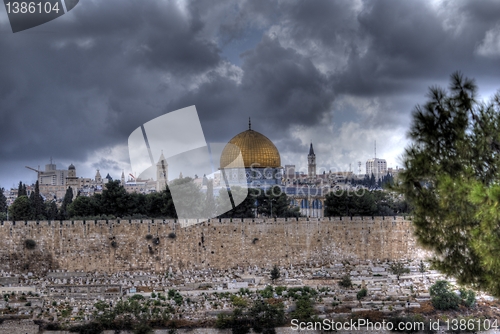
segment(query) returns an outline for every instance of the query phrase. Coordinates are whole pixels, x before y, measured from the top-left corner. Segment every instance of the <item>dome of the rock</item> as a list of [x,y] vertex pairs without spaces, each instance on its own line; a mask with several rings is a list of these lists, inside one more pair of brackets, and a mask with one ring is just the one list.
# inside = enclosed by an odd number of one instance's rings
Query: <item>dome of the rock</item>
[[224,168],[230,165],[239,155],[241,153],[244,163],[245,168],[257,167],[258,168],[277,168],[281,166],[281,161],[279,151],[269,138],[256,131],[250,129],[240,133],[231,139],[225,147],[221,155],[220,162],[220,167]]

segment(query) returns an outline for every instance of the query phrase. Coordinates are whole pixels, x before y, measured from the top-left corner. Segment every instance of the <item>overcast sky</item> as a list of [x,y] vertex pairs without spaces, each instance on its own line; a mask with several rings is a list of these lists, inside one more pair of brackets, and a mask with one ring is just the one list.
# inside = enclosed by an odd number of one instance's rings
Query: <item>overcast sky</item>
[[96,168],[119,179],[122,169],[132,173],[127,146],[128,135],[140,125],[165,113],[196,104],[207,142],[226,142],[248,127],[248,117],[252,118],[253,129],[269,137],[280,151],[282,163],[306,167],[309,144],[314,144],[318,168],[347,170],[350,163],[356,172],[358,160],[364,163],[374,156],[374,141],[377,140],[377,157],[386,159],[390,168],[401,164],[399,158],[407,142],[406,135],[414,106],[424,103],[428,87],[435,85],[446,87],[453,72],[458,70],[475,79],[482,97],[488,98],[500,88],[500,1],[349,1],[248,1],[82,0],[74,9],[56,20],[22,32],[12,33],[4,6],[0,6],[0,186],[10,187],[21,181],[28,183],[36,181],[36,174],[23,166],[43,167],[52,157],[60,169],[72,163],[77,167],[77,176],[94,177]]

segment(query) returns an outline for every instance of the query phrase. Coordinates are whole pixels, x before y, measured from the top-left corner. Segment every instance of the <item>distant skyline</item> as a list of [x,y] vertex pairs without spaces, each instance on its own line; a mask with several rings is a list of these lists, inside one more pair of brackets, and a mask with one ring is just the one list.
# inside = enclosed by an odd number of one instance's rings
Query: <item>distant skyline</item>
[[10,188],[20,181],[30,183],[36,181],[36,173],[24,167],[43,168],[52,157],[60,170],[74,163],[78,176],[94,177],[96,169],[115,178],[132,172],[126,143],[129,134],[140,125],[162,114],[196,104],[207,142],[222,143],[248,128],[248,117],[252,117],[252,128],[270,138],[280,151],[282,165],[293,164],[306,169],[310,142],[314,144],[318,168],[348,170],[350,163],[355,173],[361,160],[364,173],[366,160],[374,157],[374,141],[377,140],[377,157],[387,159],[387,167],[401,166],[400,157],[407,142],[406,136],[414,107],[425,102],[428,87],[438,85],[447,88],[450,75],[457,70],[476,80],[481,98],[488,99],[500,88],[500,2],[495,0],[473,1],[424,0],[420,1],[375,0],[365,1],[282,1],[262,0],[206,2],[202,0],[188,1],[86,0],[56,20],[22,32],[12,33],[4,6],[0,6],[0,168],[0,187]]

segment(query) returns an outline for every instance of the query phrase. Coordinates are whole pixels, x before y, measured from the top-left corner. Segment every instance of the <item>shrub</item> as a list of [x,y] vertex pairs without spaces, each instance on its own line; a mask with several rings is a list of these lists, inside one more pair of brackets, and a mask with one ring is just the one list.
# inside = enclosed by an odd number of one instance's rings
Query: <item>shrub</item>
[[246,307],[248,303],[247,302],[244,298],[234,295],[233,294],[230,298],[231,302],[232,302],[233,306],[238,307],[244,308]]
[[176,234],[173,232],[172,232],[168,234],[168,237],[171,239],[175,239],[176,238]]
[[150,240],[154,237],[150,234],[147,234],[146,236],[146,240]]
[[134,295],[130,297],[130,299],[135,300],[144,300],[145,298],[145,297],[139,294],[134,294]]
[[476,294],[475,293],[473,290],[466,290],[462,288],[462,289],[458,290],[460,291],[460,297],[462,300],[463,305],[467,306],[465,307],[470,307],[474,305],[475,301]]
[[358,300],[360,300],[366,296],[367,296],[367,289],[365,288],[363,288],[359,291],[358,292],[356,296]]
[[116,248],[117,248],[118,245],[116,241],[113,240],[111,243],[111,247]]
[[221,329],[226,329],[231,328],[231,320],[232,320],[230,316],[222,313],[221,313],[217,315],[217,319],[215,325],[216,328]]
[[399,280],[401,275],[406,273],[410,273],[410,269],[405,267],[403,263],[401,262],[395,262],[397,263],[393,263],[390,265],[390,269],[393,274],[396,275],[398,280]]
[[296,302],[296,309],[292,312],[291,313],[291,317],[294,319],[298,319],[301,321],[311,321],[315,312],[313,306],[313,301],[308,297],[300,297]]
[[36,242],[34,240],[30,239],[26,239],[24,244],[26,248],[31,250],[35,248],[36,246]]
[[282,286],[277,286],[275,290],[277,295],[280,296],[282,295],[283,291],[286,291],[287,289],[286,287]]
[[271,278],[273,282],[277,279],[280,278],[281,275],[279,269],[277,265],[274,265],[273,268],[270,273]]
[[460,297],[458,296],[451,290],[449,282],[442,280],[438,280],[435,284],[431,286],[429,290],[431,297],[431,301],[433,305],[436,309],[442,310],[457,309],[461,301]]
[[267,285],[263,290],[259,290],[258,293],[264,298],[272,298],[274,294],[274,290],[272,286],[271,285]]
[[183,296],[178,293],[177,292],[173,299],[176,304],[176,305],[180,306],[181,305],[183,301]]
[[349,288],[352,287],[352,283],[351,279],[349,275],[344,275],[339,283],[340,286],[345,288]]
[[173,289],[169,289],[171,290],[168,290],[168,298],[174,300],[175,303],[179,306],[182,304],[183,300],[183,298],[181,294],[177,291]]

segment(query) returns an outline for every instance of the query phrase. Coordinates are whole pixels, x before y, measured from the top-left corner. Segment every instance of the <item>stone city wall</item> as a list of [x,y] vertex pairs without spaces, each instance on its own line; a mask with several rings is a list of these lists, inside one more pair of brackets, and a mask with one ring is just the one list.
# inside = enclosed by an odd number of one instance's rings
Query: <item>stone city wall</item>
[[[218,219],[182,228],[182,223],[171,220],[61,221],[0,222],[0,270],[44,272],[55,269],[74,271],[97,271],[101,272],[134,271],[140,270],[162,272],[167,270],[213,268],[218,269],[255,266],[261,267],[298,265],[319,265],[346,260],[419,259],[427,254],[416,246],[411,222],[401,217],[334,217],[330,218],[310,218],[265,220],[261,219]],[[29,238],[36,242],[35,250],[26,249],[25,242]]]

